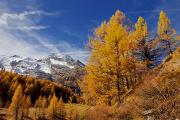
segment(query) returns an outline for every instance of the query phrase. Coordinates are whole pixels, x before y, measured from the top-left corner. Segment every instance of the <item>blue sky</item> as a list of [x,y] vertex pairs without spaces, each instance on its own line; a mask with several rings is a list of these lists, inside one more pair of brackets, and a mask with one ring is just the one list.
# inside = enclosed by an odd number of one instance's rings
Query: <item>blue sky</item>
[[180,0],[0,0],[0,37],[1,35],[0,43],[0,54],[5,54],[10,55],[17,54],[27,56],[40,57],[52,53],[56,53],[69,54],[75,58],[84,61],[87,59],[88,53],[85,48],[85,46],[88,40],[88,36],[92,33],[93,29],[99,25],[102,21],[107,20],[111,17],[114,12],[119,9],[123,12],[129,17],[131,21],[135,23],[140,15],[145,18],[148,24],[150,31],[156,32],[156,27],[158,19],[159,11],[162,10],[166,11],[170,19],[171,19],[172,25],[177,31],[179,34],[180,28],[180,14],[179,16],[180,8]]

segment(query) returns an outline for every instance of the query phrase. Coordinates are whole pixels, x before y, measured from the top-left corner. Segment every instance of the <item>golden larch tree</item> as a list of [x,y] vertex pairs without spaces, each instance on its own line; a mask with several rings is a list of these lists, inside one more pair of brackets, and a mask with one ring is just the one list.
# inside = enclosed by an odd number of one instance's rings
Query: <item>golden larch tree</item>
[[57,106],[58,100],[55,94],[54,94],[50,101],[50,104],[49,104],[47,112],[48,116],[51,120],[55,120],[56,119],[57,111]]
[[21,113],[20,108],[22,104],[21,105],[22,101],[23,95],[23,90],[21,85],[19,84],[14,93],[11,104],[10,103],[9,110],[12,115],[13,115],[13,119],[15,120],[19,120],[18,119],[19,114],[21,114],[20,111]]
[[126,30],[120,23],[121,18],[123,14],[119,14],[122,12],[118,11],[113,15],[108,23],[104,22],[102,23],[100,27],[95,30],[94,35],[90,39],[89,45],[91,54],[90,53],[90,58],[86,66],[87,75],[84,78],[83,85],[82,89],[85,94],[86,98],[86,101],[91,104],[106,104],[111,105],[113,99],[115,99],[119,101],[117,102],[121,102],[121,96],[124,92],[125,84],[123,76],[124,76],[124,73],[122,65],[122,59],[126,59],[129,58],[130,54],[128,36],[128,34]]
[[135,46],[134,45],[135,49],[135,52],[136,56],[139,60],[143,61],[143,62],[147,68],[150,68],[151,57],[150,53],[151,54],[150,52],[151,48],[150,50],[150,45],[148,43],[148,37],[147,24],[145,20],[141,17],[139,17],[137,23],[135,25],[135,29],[136,27],[134,34],[134,39],[133,37],[135,44],[134,42]]
[[165,49],[166,47],[168,51],[166,52],[169,52],[171,54],[173,51],[173,47],[172,47],[175,41],[173,40],[175,40],[174,36],[175,38],[175,33],[176,33],[175,29],[172,28],[171,23],[169,19],[164,11],[161,11],[159,16],[158,27],[158,42],[165,42],[166,46],[165,44]]
[[60,120],[64,120],[65,119],[65,115],[66,115],[64,103],[62,97],[61,97],[58,102],[57,105],[57,115]]
[[21,119],[26,119],[24,118],[28,119],[29,115],[29,110],[31,106],[31,100],[30,96],[27,96],[27,98],[24,94],[21,105],[22,113]]

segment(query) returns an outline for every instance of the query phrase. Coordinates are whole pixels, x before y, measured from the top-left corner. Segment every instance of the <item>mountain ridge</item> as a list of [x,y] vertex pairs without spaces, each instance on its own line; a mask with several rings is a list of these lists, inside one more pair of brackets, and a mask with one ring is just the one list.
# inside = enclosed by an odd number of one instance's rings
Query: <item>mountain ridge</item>
[[74,90],[78,88],[77,81],[80,77],[81,73],[81,69],[79,73],[79,69],[85,68],[84,67],[85,65],[81,62],[78,60],[74,60],[71,56],[67,55],[57,54],[58,53],[53,53],[51,54],[38,59],[29,57],[22,57],[18,55],[8,56],[2,55],[4,56],[0,56],[0,67],[1,69],[6,71],[10,71],[23,75],[25,75],[37,78],[38,79],[45,79],[53,81],[58,83],[62,83],[62,84],[71,88]]

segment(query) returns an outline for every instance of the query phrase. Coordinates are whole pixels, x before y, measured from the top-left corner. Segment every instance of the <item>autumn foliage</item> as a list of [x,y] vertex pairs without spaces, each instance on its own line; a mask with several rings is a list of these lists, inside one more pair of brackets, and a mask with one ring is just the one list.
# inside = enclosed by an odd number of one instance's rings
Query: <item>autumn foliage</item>
[[[94,34],[90,37],[88,46],[90,51],[90,58],[86,66],[87,75],[86,74],[82,83],[82,89],[84,94],[84,98],[88,104],[94,105],[103,104],[110,105],[117,103],[121,103],[125,95],[138,84],[142,81],[143,76],[147,74],[150,69],[154,67],[153,62],[155,61],[159,54],[165,54],[164,51],[168,50],[170,54],[176,48],[171,45],[174,41],[175,30],[171,26],[170,21],[165,12],[161,11],[158,23],[158,28],[157,37],[155,37],[153,41],[148,31],[148,27],[146,21],[141,17],[139,17],[137,22],[134,26],[134,29],[126,29],[128,28],[121,23],[123,23],[122,19],[125,15],[120,11],[116,11],[116,13],[112,16],[108,22],[103,22],[96,30],[95,28]],[[161,47],[165,47],[162,51]]]
[[[56,84],[47,80],[38,80],[34,78],[16,74],[16,73],[1,71],[0,72],[0,98],[2,99],[3,105],[6,105],[8,102],[11,103],[11,99],[13,96],[16,89],[20,84],[23,93],[22,97],[25,96],[23,95],[31,97],[30,98],[33,106],[40,96],[44,97],[48,99],[48,97],[53,95],[55,93],[58,98],[62,97],[65,102],[69,101],[71,97],[72,100],[73,98],[73,102],[77,102],[76,96],[72,93],[70,89],[66,88],[61,85]],[[53,88],[55,89],[52,89]]]
[[[79,97],[63,86],[46,80],[37,80],[31,77],[23,76],[10,72],[0,71],[0,96],[3,106],[9,106],[9,110],[12,114],[11,117],[15,119],[24,118],[29,116],[30,106],[35,109],[34,115],[36,119],[44,119],[55,120],[59,119],[64,120],[77,120],[81,119],[92,120],[105,120],[112,119],[129,120],[133,119],[137,120],[152,119],[176,119],[180,117],[179,105],[180,71],[179,67],[180,51],[175,30],[172,28],[171,23],[165,12],[161,11],[159,17],[157,28],[157,32],[154,36],[148,30],[148,25],[144,18],[139,17],[135,25],[124,25],[125,16],[119,9],[110,19],[109,21],[104,21],[99,27],[94,30],[93,35],[89,37],[88,48],[90,52],[90,57],[85,67],[86,73],[82,80],[78,80],[81,87],[82,97],[81,102],[87,104],[83,106],[74,104],[79,102]],[[157,62],[163,55],[165,61]],[[83,112],[81,109],[84,107]]]

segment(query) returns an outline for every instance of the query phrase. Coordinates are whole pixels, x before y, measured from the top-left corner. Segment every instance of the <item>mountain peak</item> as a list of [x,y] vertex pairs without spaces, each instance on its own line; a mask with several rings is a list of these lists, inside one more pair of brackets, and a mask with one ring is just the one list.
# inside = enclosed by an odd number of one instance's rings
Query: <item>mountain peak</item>
[[79,61],[74,60],[71,56],[67,55],[63,55],[58,53],[53,53],[49,55],[40,59],[36,59],[29,57],[22,57],[17,55],[9,56],[1,56],[0,59],[0,68],[2,68],[8,71],[12,71],[17,73],[27,75],[38,76],[43,74],[43,76],[48,76],[54,74],[54,71],[69,71],[77,67],[83,67],[84,65],[79,63],[82,63]]
[[10,57],[20,58],[22,58],[18,55],[14,55]]
[[50,53],[52,54],[48,55],[48,57],[55,58],[63,58],[63,55],[59,53]]

